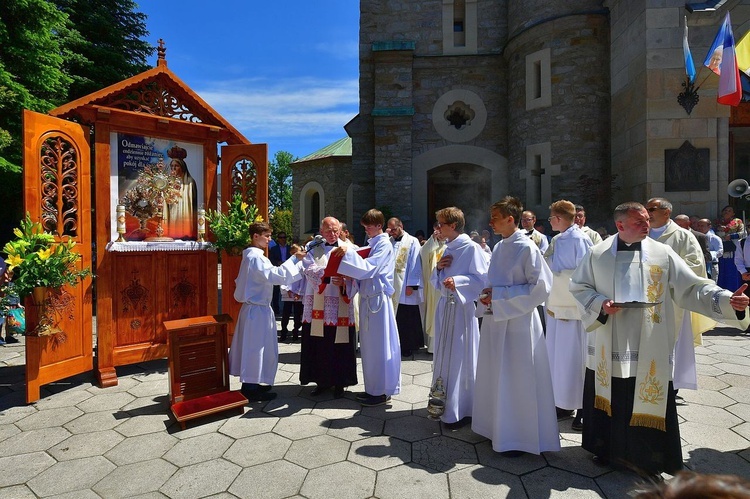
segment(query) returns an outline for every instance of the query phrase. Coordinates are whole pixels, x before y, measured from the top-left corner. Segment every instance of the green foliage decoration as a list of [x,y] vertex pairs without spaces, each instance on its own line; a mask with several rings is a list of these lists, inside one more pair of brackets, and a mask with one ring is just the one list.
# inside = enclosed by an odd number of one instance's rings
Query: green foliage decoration
[[65,285],[74,286],[83,279],[93,275],[89,267],[79,269],[80,254],[74,252],[75,242],[71,238],[56,244],[54,235],[44,231],[40,223],[32,221],[29,213],[20,223],[20,227],[15,228],[13,232],[17,239],[7,242],[3,250],[7,255],[8,270],[13,271],[15,292],[21,297],[29,295],[35,287],[59,288]]
[[206,217],[209,229],[213,233],[215,240],[212,245],[220,250],[224,250],[232,254],[237,254],[250,245],[251,239],[248,226],[254,222],[260,222],[264,220],[259,214],[256,206],[245,202],[240,194],[236,193],[231,201],[227,201],[227,210],[223,212],[212,210],[207,210]]

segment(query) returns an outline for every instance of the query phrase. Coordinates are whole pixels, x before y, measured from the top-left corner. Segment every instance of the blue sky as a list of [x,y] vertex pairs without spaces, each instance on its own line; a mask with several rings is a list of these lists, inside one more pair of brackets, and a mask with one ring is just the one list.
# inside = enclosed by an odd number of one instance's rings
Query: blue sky
[[[166,41],[168,67],[253,143],[268,143],[270,161],[280,149],[300,158],[346,136],[343,126],[358,113],[358,48],[359,2],[355,0],[214,0],[136,0],[140,11],[147,15],[148,41],[156,46],[159,37]],[[156,53],[150,62],[156,64]]]

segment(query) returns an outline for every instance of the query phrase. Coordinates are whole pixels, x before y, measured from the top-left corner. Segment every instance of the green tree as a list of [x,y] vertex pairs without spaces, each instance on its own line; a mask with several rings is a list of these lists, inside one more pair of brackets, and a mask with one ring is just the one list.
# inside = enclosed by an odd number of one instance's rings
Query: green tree
[[68,15],[72,26],[86,37],[68,41],[68,45],[71,51],[81,57],[68,59],[64,69],[73,79],[67,97],[69,102],[147,70],[151,68],[146,59],[151,56],[156,49],[144,40],[149,33],[146,27],[147,14],[137,11],[138,5],[132,0],[109,0],[105,2],[98,0],[51,0],[57,7]]
[[292,211],[292,172],[289,164],[297,160],[291,153],[284,151],[277,151],[273,160],[269,161],[269,212],[272,213],[283,210]]
[[270,223],[273,230],[274,236],[282,232],[287,234],[289,243],[291,243],[293,231],[292,220],[292,211],[288,210],[277,210],[270,215]]
[[67,60],[76,57],[68,48],[68,43],[80,38],[77,32],[71,29],[67,15],[47,0],[3,0],[0,4],[0,202],[5,207],[0,225],[0,239],[5,240],[9,237],[11,229],[23,217],[21,172],[22,150],[22,110],[27,109],[44,113],[64,102],[72,79],[63,69]]

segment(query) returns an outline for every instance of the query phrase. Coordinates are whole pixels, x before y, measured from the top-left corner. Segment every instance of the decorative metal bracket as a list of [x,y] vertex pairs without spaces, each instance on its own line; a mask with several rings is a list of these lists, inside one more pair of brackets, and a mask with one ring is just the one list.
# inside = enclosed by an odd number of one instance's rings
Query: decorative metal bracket
[[689,77],[686,76],[686,80],[682,84],[682,86],[685,90],[677,96],[677,101],[686,111],[690,115],[693,109],[699,103],[699,97],[695,84],[690,82]]

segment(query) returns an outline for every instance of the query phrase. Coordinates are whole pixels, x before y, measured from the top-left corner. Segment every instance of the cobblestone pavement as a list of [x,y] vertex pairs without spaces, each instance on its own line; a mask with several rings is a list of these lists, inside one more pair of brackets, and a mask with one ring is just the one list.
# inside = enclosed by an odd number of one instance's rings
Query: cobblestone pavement
[[[427,418],[426,401],[431,378],[431,358],[424,352],[402,363],[402,391],[388,406],[361,408],[352,395],[364,387],[351,387],[344,399],[334,400],[331,393],[316,398],[310,395],[313,386],[298,386],[299,344],[281,346],[276,390],[280,397],[268,403],[250,403],[241,417],[237,412],[189,423],[184,432],[168,414],[167,364],[162,360],[117,368],[120,385],[102,390],[95,385],[93,372],[44,386],[41,400],[28,406],[24,402],[24,343],[0,347],[0,498],[51,497],[147,497],[192,498],[203,497],[302,498],[459,498],[626,497],[640,479],[634,474],[597,465],[580,446],[580,433],[570,431],[571,419],[559,422],[563,448],[560,452],[510,459],[493,452],[487,440],[471,432],[469,425],[454,430]],[[680,391],[685,403],[679,407],[685,464],[692,470],[750,475],[750,338],[732,329],[719,329],[705,336],[705,345],[697,349],[700,391]]]

